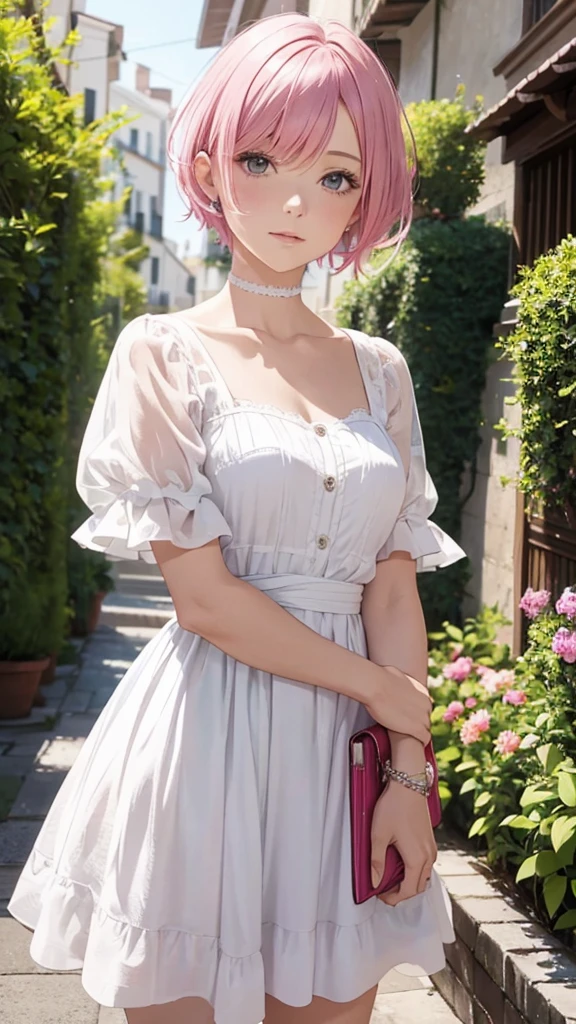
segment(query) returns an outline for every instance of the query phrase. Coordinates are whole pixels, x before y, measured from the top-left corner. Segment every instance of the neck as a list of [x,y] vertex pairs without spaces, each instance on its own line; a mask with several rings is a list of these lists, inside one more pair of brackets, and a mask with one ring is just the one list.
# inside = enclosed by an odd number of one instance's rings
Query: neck
[[[301,294],[287,298],[264,296],[245,291],[228,282],[221,296],[230,303],[236,325],[262,331],[274,335],[286,333],[290,335],[297,334],[307,320],[310,312],[303,302]],[[240,246],[235,247],[231,270],[232,274],[241,279],[256,285],[270,286],[284,289],[299,287],[306,268],[302,266],[285,272],[278,272],[268,267]],[[280,321],[283,329],[278,330]]]

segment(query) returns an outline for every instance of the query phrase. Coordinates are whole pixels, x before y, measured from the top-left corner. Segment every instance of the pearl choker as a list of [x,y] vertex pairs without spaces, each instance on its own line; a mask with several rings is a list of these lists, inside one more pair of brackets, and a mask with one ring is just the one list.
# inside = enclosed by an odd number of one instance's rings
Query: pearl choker
[[230,272],[228,276],[230,283],[241,289],[251,293],[268,297],[281,298],[290,298],[298,296],[302,291],[302,285],[288,288],[258,284],[245,280]]

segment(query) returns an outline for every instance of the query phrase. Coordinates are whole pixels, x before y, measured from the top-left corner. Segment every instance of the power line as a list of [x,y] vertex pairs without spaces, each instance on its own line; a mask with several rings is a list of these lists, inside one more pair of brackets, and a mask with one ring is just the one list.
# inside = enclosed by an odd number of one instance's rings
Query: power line
[[[197,36],[169,41],[162,43],[151,44],[147,46],[134,47],[127,50],[119,51],[121,56],[125,58],[129,54],[146,50],[171,46],[192,42],[196,44]],[[112,55],[106,54],[95,56],[79,58],[74,63],[82,63],[97,60],[106,60]]]

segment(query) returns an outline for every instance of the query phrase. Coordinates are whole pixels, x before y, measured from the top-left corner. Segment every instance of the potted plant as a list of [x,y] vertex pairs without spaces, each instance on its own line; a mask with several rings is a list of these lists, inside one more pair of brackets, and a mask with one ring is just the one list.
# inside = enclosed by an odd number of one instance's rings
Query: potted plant
[[30,577],[13,583],[4,595],[0,632],[0,719],[12,719],[29,715],[37,692],[42,673],[48,664],[46,634],[44,627],[51,589],[43,585],[41,578]]
[[69,596],[72,617],[71,622],[71,633],[76,636],[85,636],[92,632],[97,626],[103,600],[107,593],[115,588],[111,572],[110,564],[102,554],[79,549],[70,552],[68,580]]

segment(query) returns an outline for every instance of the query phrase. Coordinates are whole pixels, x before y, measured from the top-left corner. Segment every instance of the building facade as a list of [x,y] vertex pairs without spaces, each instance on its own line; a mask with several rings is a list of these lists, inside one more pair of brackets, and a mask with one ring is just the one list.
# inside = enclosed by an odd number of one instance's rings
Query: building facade
[[139,269],[146,287],[149,309],[158,311],[185,308],[191,305],[192,297],[190,277],[187,267],[178,257],[176,244],[165,238],[163,217],[166,170],[166,143],[172,111],[172,90],[150,86],[150,69],[137,64],[134,89],[119,82],[124,34],[122,26],[85,13],[86,0],[51,0],[49,12],[56,20],[48,36],[53,45],[62,44],[71,29],[76,29],[81,37],[78,45],[65,49],[65,55],[72,63],[58,64],[58,72],[68,92],[79,97],[79,104],[87,124],[110,112],[123,108],[128,122],[114,133],[112,141],[121,159],[110,163],[102,170],[113,179],[112,198],[119,198],[126,186],[130,186],[131,193],[119,222],[118,228],[130,226],[139,231],[150,253]]

